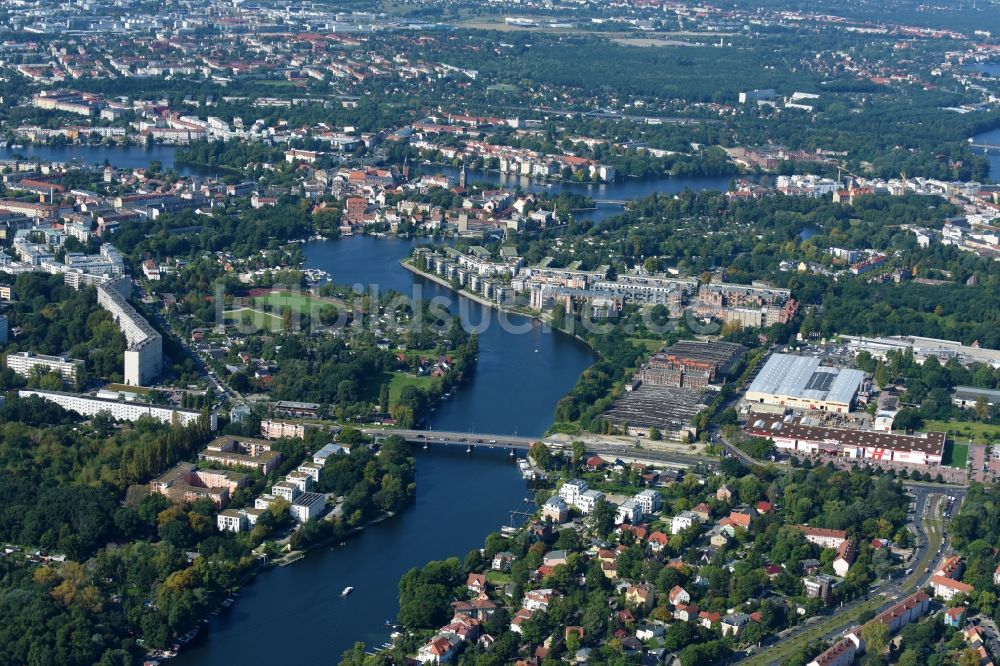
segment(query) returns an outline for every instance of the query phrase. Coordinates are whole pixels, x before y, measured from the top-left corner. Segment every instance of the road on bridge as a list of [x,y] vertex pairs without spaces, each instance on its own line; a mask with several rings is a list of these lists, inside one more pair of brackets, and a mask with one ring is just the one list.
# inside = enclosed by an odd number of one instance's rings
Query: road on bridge
[[[399,435],[411,442],[476,448],[481,446],[517,449],[527,451],[534,442],[545,441],[541,438],[494,434],[453,432],[448,431],[365,428],[360,430],[365,434],[374,437],[387,437],[393,435]],[[717,463],[717,459],[709,456],[701,456],[649,449],[616,442],[587,444],[587,453],[645,462],[668,464],[678,466],[693,466],[707,463],[712,464]]]

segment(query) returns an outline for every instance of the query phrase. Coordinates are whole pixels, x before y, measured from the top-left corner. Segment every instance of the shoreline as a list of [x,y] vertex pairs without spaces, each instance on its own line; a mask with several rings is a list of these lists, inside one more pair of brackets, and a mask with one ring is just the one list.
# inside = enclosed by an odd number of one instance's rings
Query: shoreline
[[586,345],[595,355],[600,355],[587,340],[578,334],[569,332],[557,327],[552,326],[550,318],[538,313],[513,309],[481,296],[464,290],[455,290],[452,284],[436,274],[424,272],[416,267],[410,262],[410,258],[403,258],[398,263],[406,270],[417,276],[427,279],[447,289],[451,292],[497,311],[522,316],[548,327],[552,330],[571,337]]
[[417,268],[411,263],[409,257],[399,260],[399,265],[411,273],[431,281],[459,295],[486,307],[502,312],[506,312],[512,314],[519,314],[539,321],[543,321],[536,315],[531,315],[513,310],[496,302],[485,298],[480,295],[462,290],[455,290],[450,282],[435,274],[425,272]]

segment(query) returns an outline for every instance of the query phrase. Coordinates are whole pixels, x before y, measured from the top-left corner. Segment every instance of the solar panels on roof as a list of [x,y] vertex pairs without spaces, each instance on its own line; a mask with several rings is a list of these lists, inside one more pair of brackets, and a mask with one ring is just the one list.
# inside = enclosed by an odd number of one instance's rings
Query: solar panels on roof
[[818,370],[812,374],[812,375],[807,382],[805,389],[809,390],[828,391],[836,376],[835,373],[826,372],[822,370]]

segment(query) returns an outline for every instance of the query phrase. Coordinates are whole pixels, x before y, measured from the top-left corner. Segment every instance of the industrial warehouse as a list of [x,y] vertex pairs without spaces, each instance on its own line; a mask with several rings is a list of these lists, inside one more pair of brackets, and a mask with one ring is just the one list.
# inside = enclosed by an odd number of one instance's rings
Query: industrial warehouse
[[745,432],[753,436],[769,438],[781,449],[812,455],[822,455],[869,460],[875,462],[891,462],[927,466],[941,465],[942,461],[946,435],[940,432],[932,432],[909,435],[858,429],[824,427],[816,417],[751,413],[744,428]]
[[684,340],[652,355],[626,386],[626,390],[603,415],[604,419],[629,435],[644,436],[656,428],[666,437],[683,440],[697,436],[697,429],[692,423],[693,418],[713,400],[712,391],[720,388],[719,383],[732,373],[746,353],[746,348],[738,344],[715,341],[711,342]]
[[771,356],[747,390],[745,399],[747,403],[754,403],[792,408],[844,413],[849,413],[865,380],[865,374],[859,370],[822,366],[817,358],[776,353]]
[[636,376],[646,386],[663,386],[679,388],[704,389],[721,377],[729,374],[747,350],[740,344],[721,342],[679,341],[664,351],[654,354],[642,367]]

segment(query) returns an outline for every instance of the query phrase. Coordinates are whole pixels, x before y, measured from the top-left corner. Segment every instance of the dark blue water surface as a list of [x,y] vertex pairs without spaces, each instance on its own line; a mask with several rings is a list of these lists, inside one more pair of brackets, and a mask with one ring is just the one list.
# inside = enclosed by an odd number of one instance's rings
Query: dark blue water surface
[[50,162],[94,164],[103,165],[106,161],[114,167],[121,169],[146,168],[154,161],[159,161],[164,169],[174,168],[181,176],[204,176],[217,175],[219,170],[193,165],[175,165],[174,159],[176,148],[172,146],[158,145],[147,148],[139,145],[115,146],[98,146],[75,145],[60,146],[26,145],[18,148],[0,148],[0,159],[10,159],[18,156]]

